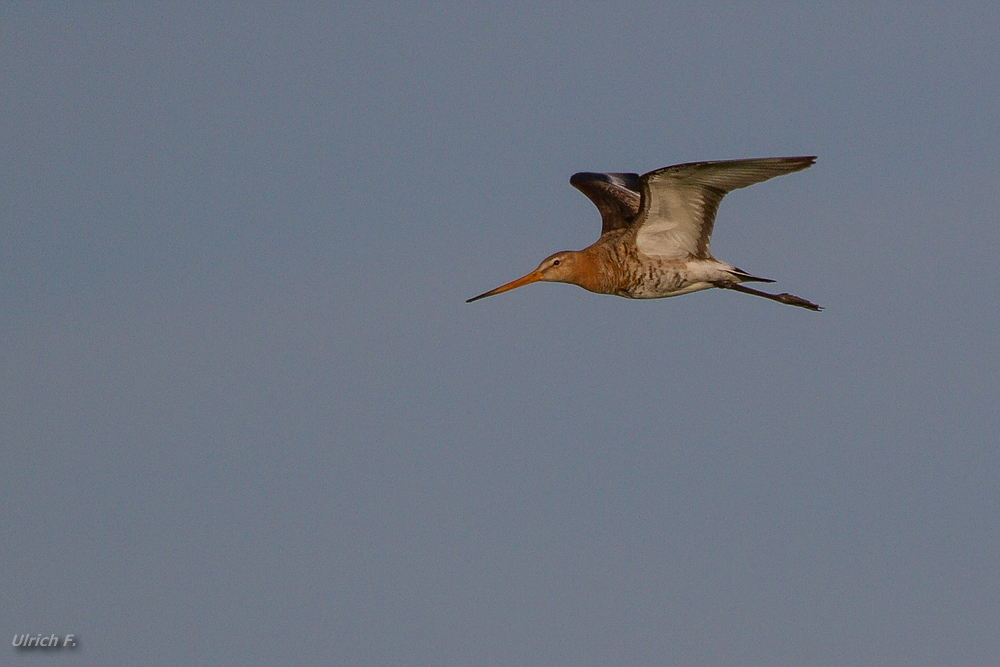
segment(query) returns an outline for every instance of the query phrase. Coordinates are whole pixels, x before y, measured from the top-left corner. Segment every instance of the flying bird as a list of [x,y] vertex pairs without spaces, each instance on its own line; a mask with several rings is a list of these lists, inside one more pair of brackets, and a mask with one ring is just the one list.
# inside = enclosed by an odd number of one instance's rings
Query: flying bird
[[582,250],[558,252],[543,260],[537,268],[523,277],[467,300],[468,303],[539,281],[560,282],[578,285],[591,292],[641,299],[671,297],[711,288],[729,289],[816,311],[822,307],[802,298],[786,293],[772,294],[744,286],[745,282],[773,283],[770,279],[755,276],[732,265],[715,259],[708,249],[718,206],[727,192],[810,167],[816,161],[816,156],[802,156],[687,163],[670,166],[640,175],[632,173],[575,173],[569,181],[597,206],[602,218],[602,234],[594,244]]

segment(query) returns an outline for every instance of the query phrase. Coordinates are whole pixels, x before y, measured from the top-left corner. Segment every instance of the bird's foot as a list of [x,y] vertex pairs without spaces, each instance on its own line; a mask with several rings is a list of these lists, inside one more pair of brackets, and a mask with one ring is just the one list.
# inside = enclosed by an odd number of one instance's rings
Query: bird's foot
[[802,298],[788,293],[782,293],[774,296],[782,303],[802,307],[817,312],[818,312],[824,309],[820,306]]

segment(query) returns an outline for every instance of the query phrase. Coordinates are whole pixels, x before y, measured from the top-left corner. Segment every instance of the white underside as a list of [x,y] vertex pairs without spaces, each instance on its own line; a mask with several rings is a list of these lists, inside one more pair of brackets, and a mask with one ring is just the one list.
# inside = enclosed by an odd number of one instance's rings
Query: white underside
[[630,298],[643,299],[663,298],[682,295],[711,288],[718,282],[740,282],[734,266],[711,259],[693,259],[685,261],[672,260],[663,262],[658,268],[657,275],[652,281],[647,280],[628,294]]

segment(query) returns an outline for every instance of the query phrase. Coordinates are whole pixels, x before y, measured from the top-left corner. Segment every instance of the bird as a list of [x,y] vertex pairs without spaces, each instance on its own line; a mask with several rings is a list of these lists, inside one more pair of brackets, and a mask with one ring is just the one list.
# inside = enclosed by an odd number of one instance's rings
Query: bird
[[467,300],[467,304],[539,281],[575,284],[591,292],[640,299],[666,298],[713,288],[728,289],[815,311],[823,310],[816,304],[788,293],[773,294],[745,286],[745,282],[774,283],[771,279],[759,277],[713,257],[708,248],[719,204],[727,193],[779,176],[806,169],[814,164],[817,156],[796,156],[695,162],[672,165],[643,174],[579,172],[572,176],[569,183],[589,198],[601,214],[602,228],[599,240],[583,250],[558,252],[544,259],[537,268],[522,277]]

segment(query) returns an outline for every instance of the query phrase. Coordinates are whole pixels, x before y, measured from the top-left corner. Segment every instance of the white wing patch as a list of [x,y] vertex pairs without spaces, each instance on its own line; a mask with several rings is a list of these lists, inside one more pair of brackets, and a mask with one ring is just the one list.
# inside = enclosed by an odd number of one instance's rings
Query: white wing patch
[[705,192],[702,188],[679,185],[671,178],[651,179],[648,185],[651,194],[644,224],[639,228],[636,240],[638,250],[647,256],[665,259],[682,258],[698,256],[705,220],[706,207]]
[[650,172],[640,177],[641,193],[641,205],[636,224],[638,228],[636,243],[638,250],[649,257],[671,259],[691,257],[705,259],[710,258],[709,243],[718,207],[726,193],[785,174],[807,168],[815,161],[815,156],[802,156],[678,164]]

